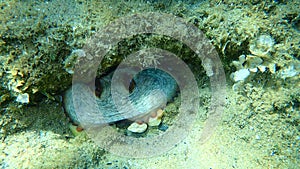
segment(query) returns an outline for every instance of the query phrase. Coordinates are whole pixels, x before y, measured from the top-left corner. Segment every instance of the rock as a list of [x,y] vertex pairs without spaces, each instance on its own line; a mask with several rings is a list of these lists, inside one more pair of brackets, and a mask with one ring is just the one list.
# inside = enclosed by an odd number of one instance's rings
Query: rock
[[135,122],[131,124],[127,129],[129,131],[135,133],[142,133],[146,131],[148,126],[147,125],[146,123],[138,124],[140,123]]

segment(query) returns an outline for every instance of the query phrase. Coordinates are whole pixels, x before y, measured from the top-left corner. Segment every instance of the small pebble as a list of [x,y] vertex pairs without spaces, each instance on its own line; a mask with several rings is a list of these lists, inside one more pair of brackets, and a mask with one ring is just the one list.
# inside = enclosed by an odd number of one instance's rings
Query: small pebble
[[168,125],[164,124],[162,124],[158,126],[158,129],[162,131],[166,131],[168,129]]

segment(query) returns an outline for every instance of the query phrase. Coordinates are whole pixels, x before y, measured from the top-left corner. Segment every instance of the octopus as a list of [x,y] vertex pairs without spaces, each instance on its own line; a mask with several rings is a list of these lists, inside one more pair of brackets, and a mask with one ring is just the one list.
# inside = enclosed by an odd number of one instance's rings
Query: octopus
[[[162,70],[153,68],[149,68],[135,74],[132,79],[128,76],[123,76],[125,72],[129,72],[132,70],[123,69],[123,75],[120,77],[114,77],[118,80],[113,79],[114,72],[111,73],[101,78],[96,80],[96,84],[94,88],[84,83],[76,83],[65,92],[64,99],[64,106],[68,115],[74,124],[80,126],[81,121],[79,119],[86,120],[83,122],[99,125],[112,123],[127,119],[139,124],[148,123],[150,117],[162,116],[161,109],[165,107],[167,103],[175,96],[178,86],[175,79],[168,73]],[[97,110],[87,110],[85,109],[93,109],[88,106],[82,109],[80,105],[83,105],[91,99],[87,98],[95,98]],[[94,115],[89,117],[90,113],[84,113],[84,111],[88,111],[95,112]],[[78,104],[76,110],[74,104]],[[83,118],[78,118],[79,114]]]

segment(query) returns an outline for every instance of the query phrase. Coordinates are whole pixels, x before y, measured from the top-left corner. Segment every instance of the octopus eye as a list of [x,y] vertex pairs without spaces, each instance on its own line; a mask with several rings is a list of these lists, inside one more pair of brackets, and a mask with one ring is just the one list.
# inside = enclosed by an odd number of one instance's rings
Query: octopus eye
[[95,95],[96,97],[100,97],[102,92],[102,88],[103,88],[101,85],[99,80],[97,79],[95,82]]
[[132,93],[136,85],[136,83],[133,78],[130,82],[129,87],[129,93]]

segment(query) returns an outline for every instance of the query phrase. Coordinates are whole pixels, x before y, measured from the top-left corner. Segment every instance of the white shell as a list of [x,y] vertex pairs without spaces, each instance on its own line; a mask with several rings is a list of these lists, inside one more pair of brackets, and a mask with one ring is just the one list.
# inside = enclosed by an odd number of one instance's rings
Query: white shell
[[23,93],[25,94],[19,94],[17,97],[16,101],[24,104],[25,103],[29,103],[29,94],[27,93]]
[[136,122],[132,123],[127,129],[131,132],[136,133],[142,133],[146,131],[148,126],[147,125],[146,123],[139,124]]
[[153,127],[154,126],[159,126],[162,120],[161,118],[162,118],[164,112],[162,112],[164,111],[160,109],[155,113],[157,113],[155,117],[150,117],[148,123],[148,125]]
[[240,70],[239,70],[235,72],[234,71],[233,79],[235,82],[239,81],[244,80],[250,75],[250,71],[247,69],[242,69]]

